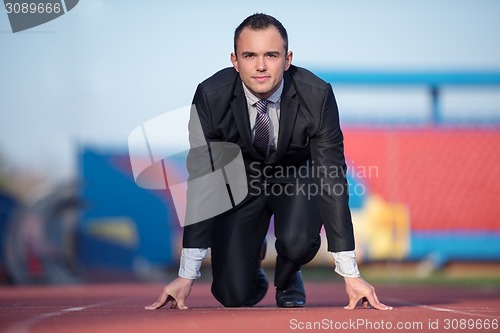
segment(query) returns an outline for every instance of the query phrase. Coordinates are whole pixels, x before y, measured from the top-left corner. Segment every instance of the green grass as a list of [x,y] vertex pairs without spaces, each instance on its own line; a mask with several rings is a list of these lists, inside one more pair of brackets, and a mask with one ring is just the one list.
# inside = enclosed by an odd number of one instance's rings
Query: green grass
[[[369,265],[360,269],[363,278],[373,284],[382,285],[427,285],[450,286],[482,287],[500,289],[500,273],[496,274],[490,270],[486,272],[472,268],[470,271],[465,270],[458,273],[455,270],[451,272],[445,268],[424,274],[418,272],[418,267],[409,266],[380,265],[372,266]],[[316,267],[306,267],[302,269],[303,276],[305,281],[323,281],[342,282],[342,278],[330,268]]]

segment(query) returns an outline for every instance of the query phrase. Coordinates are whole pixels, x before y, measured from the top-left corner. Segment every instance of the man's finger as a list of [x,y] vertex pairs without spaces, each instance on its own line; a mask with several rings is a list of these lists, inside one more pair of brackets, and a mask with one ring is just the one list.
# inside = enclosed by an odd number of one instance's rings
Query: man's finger
[[[392,310],[393,308],[384,304],[379,302],[378,299],[375,298],[374,295],[369,295],[366,297],[362,297],[362,303],[364,308],[370,308],[370,306],[376,309],[381,310]],[[350,310],[355,309],[357,304],[361,298],[355,298],[357,297],[350,299],[350,301],[348,305],[343,308],[346,309]]]
[[380,302],[376,293],[374,289],[372,293],[374,298],[376,302],[380,304]]
[[168,293],[169,292],[165,289],[163,289],[161,294],[157,301],[154,303],[150,305],[145,307],[146,310],[153,310],[158,309],[162,307],[167,303],[168,303],[170,296]]
[[185,305],[184,300],[176,300],[174,297],[170,296],[169,295],[169,300],[173,301],[172,302],[170,309],[187,309],[189,308]]
[[377,305],[374,305],[372,304],[373,307],[379,310],[392,310],[393,308],[393,307],[385,305],[385,304],[379,302]]
[[375,293],[371,292],[365,297],[371,306],[377,309],[379,309],[380,306],[379,305],[380,303],[375,299],[374,294]]
[[158,309],[162,307],[166,304],[166,302],[158,301],[156,301],[156,302],[148,306],[145,306],[145,309],[148,310],[154,310]]
[[189,308],[185,305],[184,300],[179,300],[177,303],[177,308],[183,310],[183,309],[187,309]]
[[386,304],[380,303],[376,303],[378,304],[371,304],[375,309],[382,310],[392,310],[393,308],[393,307],[385,305]]
[[373,308],[380,310],[392,310],[392,307],[387,306],[381,303],[380,302],[375,292],[374,291],[366,297]]
[[349,303],[348,305],[344,307],[344,309],[348,309],[351,310],[355,308],[360,298],[350,298]]

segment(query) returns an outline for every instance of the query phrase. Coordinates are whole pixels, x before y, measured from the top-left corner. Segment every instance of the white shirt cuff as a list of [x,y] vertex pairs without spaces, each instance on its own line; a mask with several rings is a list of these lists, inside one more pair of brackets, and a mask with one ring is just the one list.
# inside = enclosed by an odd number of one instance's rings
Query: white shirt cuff
[[358,269],[354,251],[344,251],[340,252],[332,252],[333,257],[335,261],[335,272],[344,277],[348,277],[355,278],[360,277],[360,273]]
[[207,255],[208,250],[201,248],[183,248],[181,254],[179,271],[178,276],[188,279],[198,279],[201,275],[200,269],[203,261]]

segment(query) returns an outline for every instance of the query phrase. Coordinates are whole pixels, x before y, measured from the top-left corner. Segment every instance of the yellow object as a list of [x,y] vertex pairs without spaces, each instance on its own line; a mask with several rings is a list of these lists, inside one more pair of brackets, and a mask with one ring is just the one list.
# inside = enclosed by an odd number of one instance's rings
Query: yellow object
[[135,223],[129,217],[113,217],[111,218],[94,219],[89,222],[89,233],[98,238],[102,239],[132,248],[138,247],[138,237]]

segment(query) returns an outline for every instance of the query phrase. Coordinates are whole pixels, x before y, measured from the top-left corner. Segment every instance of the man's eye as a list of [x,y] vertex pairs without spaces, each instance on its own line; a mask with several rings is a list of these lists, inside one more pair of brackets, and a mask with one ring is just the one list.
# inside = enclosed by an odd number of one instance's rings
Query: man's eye
[[243,57],[247,58],[251,58],[255,56],[252,54],[247,54]]

